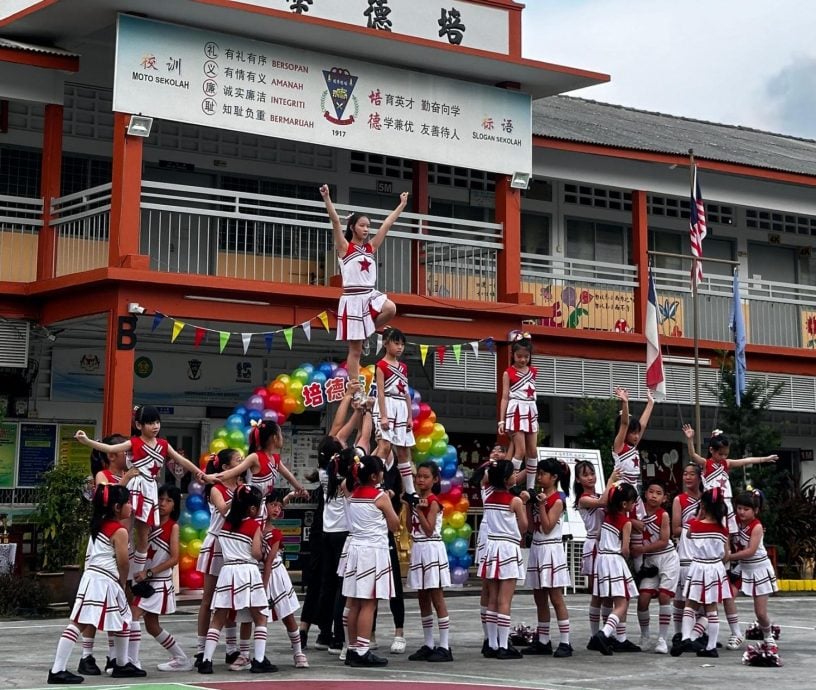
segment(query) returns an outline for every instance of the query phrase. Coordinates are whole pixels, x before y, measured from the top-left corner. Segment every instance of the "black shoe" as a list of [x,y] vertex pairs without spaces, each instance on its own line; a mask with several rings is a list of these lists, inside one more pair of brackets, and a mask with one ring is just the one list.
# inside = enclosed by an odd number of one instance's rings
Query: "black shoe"
[[317,637],[315,641],[314,648],[318,650],[322,650],[324,651],[328,649],[331,643],[330,637],[324,636],[321,632]]
[[590,637],[588,642],[585,649],[592,651],[600,651],[599,645],[595,635]]
[[114,659],[108,656],[106,659],[105,671],[106,673],[114,668],[115,664],[115,663]]
[[682,642],[682,632],[678,632],[673,635],[672,640],[672,645],[679,644]]
[[538,639],[535,639],[531,644],[521,650],[521,653],[526,656],[529,655],[543,655],[552,656],[553,651],[551,642],[543,643]]
[[627,640],[621,641],[615,640],[612,645],[613,651],[627,653],[642,652],[641,647],[632,643],[629,639],[625,639]]
[[357,652],[351,649],[347,649],[345,661],[343,662],[345,666],[351,666],[352,659],[357,656]]
[[426,645],[423,645],[415,652],[408,656],[408,660],[413,661],[425,661],[435,651]]
[[388,665],[388,659],[376,655],[369,650],[363,656],[356,652],[351,661],[350,666],[355,668],[360,667],[383,667]]
[[482,654],[485,658],[496,658],[498,653],[498,649],[492,649],[489,645],[483,649]]
[[699,657],[718,658],[719,656],[718,652],[716,648],[712,649],[706,649],[700,650],[696,652],[696,656]]
[[49,671],[48,676],[48,684],[79,684],[84,682],[84,678],[80,675],[74,674],[66,670],[56,672],[56,673]]
[[202,659],[198,664],[197,669],[199,674],[213,674],[213,666],[211,660],[207,660],[202,658]]
[[405,492],[402,496],[402,500],[409,504],[409,505],[413,507],[418,505],[420,500],[418,494]]
[[559,643],[559,644],[553,655],[554,657],[558,658],[562,658],[571,657],[573,654],[573,649],[571,645],[567,643]]
[[698,652],[707,648],[707,640],[703,640],[702,638],[697,638],[691,642],[691,651]]
[[77,670],[79,674],[87,676],[96,676],[101,675],[101,671],[96,662],[94,657],[91,654],[90,656],[80,659]]
[[483,643],[481,649],[481,653],[484,657],[486,655],[486,651],[490,649],[488,640],[484,638]]
[[453,662],[453,657],[450,649],[437,646],[427,658],[427,662]]
[[203,659],[203,652],[199,652],[194,655],[194,668],[198,668],[201,663]]
[[307,649],[308,634],[308,630],[301,630],[299,632],[302,651]]
[[600,631],[593,636],[593,639],[595,639],[598,651],[600,651],[602,655],[609,656],[613,655],[614,652],[610,643],[611,642],[603,632],[604,631]]
[[146,677],[147,673],[143,669],[139,668],[130,662],[123,665],[119,665],[115,664],[113,668],[112,677],[117,678]]
[[240,651],[235,651],[226,653],[225,658],[225,664],[230,665],[236,661],[240,655]]
[[689,639],[684,639],[677,643],[673,642],[670,652],[671,656],[676,657],[680,656],[682,653],[694,651],[692,641]]
[[521,659],[522,655],[520,651],[511,645],[509,643],[507,648],[499,648],[496,653],[496,658],[500,660],[504,660]]
[[270,662],[265,656],[261,662],[253,658],[251,661],[251,665],[250,672],[255,674],[270,673],[278,672],[278,667]]
[[328,653],[335,655],[339,655],[342,651],[344,645],[342,642],[338,642],[334,641],[329,645],[327,649]]

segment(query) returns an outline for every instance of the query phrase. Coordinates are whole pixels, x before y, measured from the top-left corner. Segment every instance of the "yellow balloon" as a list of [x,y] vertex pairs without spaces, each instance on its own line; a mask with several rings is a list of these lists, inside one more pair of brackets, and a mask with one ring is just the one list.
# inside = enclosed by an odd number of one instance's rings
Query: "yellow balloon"
[[459,529],[465,524],[466,518],[464,514],[460,511],[456,511],[451,514],[449,521],[449,525],[455,529]]
[[228,448],[228,442],[223,438],[216,438],[211,441],[209,447],[210,453],[217,453],[224,449]]
[[436,440],[434,441],[441,439],[446,434],[444,426],[440,423],[434,423],[432,432],[431,433],[431,439]]
[[292,378],[287,386],[287,388],[289,395],[297,400],[302,397],[303,382],[298,379]]
[[193,558],[197,559],[203,542],[199,539],[194,539],[188,543],[184,549],[187,555]]
[[305,410],[306,408],[304,403],[302,397],[297,399],[297,405],[294,411],[295,414],[302,414]]
[[432,442],[431,438],[427,436],[418,436],[415,440],[415,446],[418,451],[422,453],[426,453],[431,449]]

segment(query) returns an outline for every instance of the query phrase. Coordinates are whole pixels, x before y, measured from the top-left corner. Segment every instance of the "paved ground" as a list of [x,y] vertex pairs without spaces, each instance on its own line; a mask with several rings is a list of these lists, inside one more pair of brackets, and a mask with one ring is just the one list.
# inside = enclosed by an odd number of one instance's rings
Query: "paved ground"
[[[721,651],[720,659],[700,659],[691,654],[676,658],[648,653],[605,656],[583,649],[588,637],[587,596],[581,594],[568,596],[575,654],[572,659],[536,658],[504,662],[483,659],[479,653],[482,638],[476,596],[461,596],[449,598],[452,644],[455,661],[447,665],[408,661],[406,657],[387,654],[391,639],[390,618],[386,607],[380,616],[378,637],[391,664],[385,669],[349,669],[325,652],[307,649],[311,669],[294,670],[283,628],[270,624],[269,658],[280,666],[279,674],[261,677],[229,672],[224,668],[222,654],[216,657],[216,674],[204,677],[196,673],[162,674],[155,670],[155,664],[165,660],[164,651],[145,634],[142,646],[142,661],[149,674],[144,683],[116,683],[106,677],[88,678],[82,687],[151,690],[181,690],[187,685],[228,690],[237,681],[254,684],[248,690],[282,690],[297,681],[299,690],[371,690],[398,682],[428,684],[429,690],[451,686],[530,688],[634,690],[681,686],[686,689],[728,685],[734,687],[814,687],[816,675],[816,615],[816,597],[800,595],[772,598],[770,607],[775,622],[781,626],[780,653],[785,666],[769,670],[741,666],[741,652]],[[47,672],[65,620],[0,620],[0,688],[45,688]],[[186,606],[177,614],[166,619],[166,627],[189,650],[195,649],[195,606]],[[406,601],[409,653],[422,644],[416,599]],[[530,594],[522,591],[515,598],[513,625],[523,621],[534,625],[535,611]],[[750,600],[739,599],[741,620],[751,622],[753,618]],[[630,637],[639,638],[636,621],[630,620]],[[74,669],[80,655],[78,646],[71,658],[70,668]],[[657,621],[653,615],[652,628],[656,630]]]

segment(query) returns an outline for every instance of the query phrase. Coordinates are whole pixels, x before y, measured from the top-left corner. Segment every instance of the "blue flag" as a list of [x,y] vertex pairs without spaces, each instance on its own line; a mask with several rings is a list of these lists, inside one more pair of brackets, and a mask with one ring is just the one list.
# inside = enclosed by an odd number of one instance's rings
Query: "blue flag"
[[745,350],[746,344],[746,335],[740,296],[738,271],[735,269],[733,277],[733,298],[730,324],[735,344],[735,393],[737,406],[741,406],[741,398],[745,391],[747,370]]

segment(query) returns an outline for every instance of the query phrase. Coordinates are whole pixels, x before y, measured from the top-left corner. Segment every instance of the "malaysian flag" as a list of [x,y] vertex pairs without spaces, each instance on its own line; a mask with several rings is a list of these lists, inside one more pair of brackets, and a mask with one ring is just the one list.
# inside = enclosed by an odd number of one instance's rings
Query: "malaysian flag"
[[697,168],[694,164],[692,177],[690,207],[690,240],[691,254],[697,260],[693,262],[691,274],[691,282],[692,288],[698,286],[703,277],[702,260],[703,256],[702,243],[707,234],[705,207],[697,175]]
[[646,351],[646,386],[652,393],[656,401],[660,402],[666,399],[666,388],[663,364],[659,341],[659,316],[654,278],[650,266],[649,271],[649,284],[645,323],[645,333],[647,346]]

